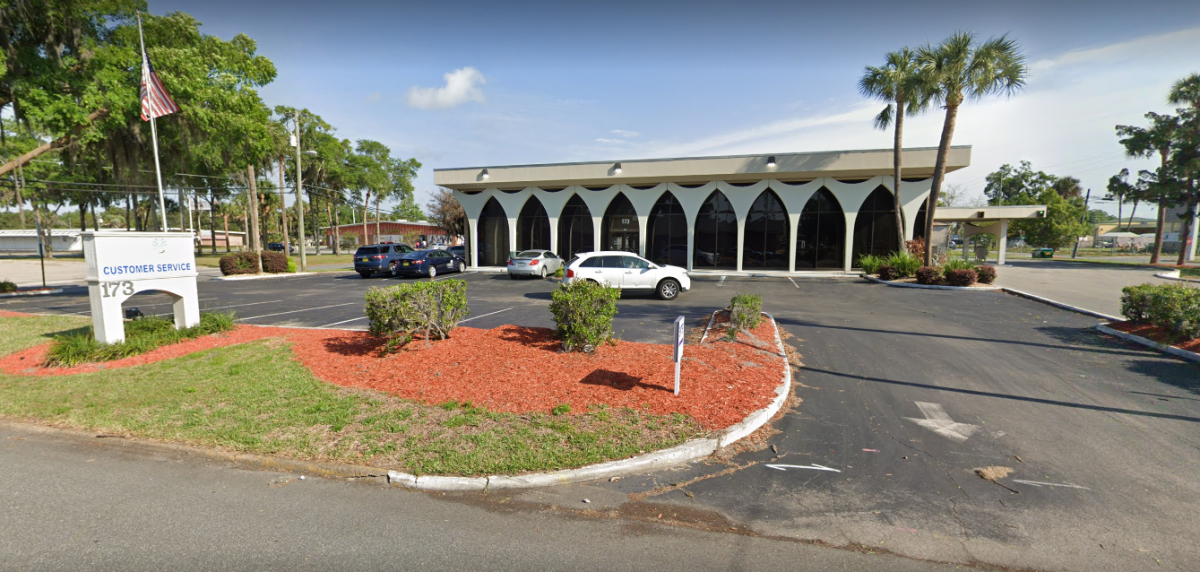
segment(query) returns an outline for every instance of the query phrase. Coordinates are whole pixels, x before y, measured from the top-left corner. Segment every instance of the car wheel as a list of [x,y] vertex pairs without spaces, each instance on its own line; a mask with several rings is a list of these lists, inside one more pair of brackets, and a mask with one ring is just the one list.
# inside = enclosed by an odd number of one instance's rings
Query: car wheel
[[461,262],[455,262],[455,272],[462,273],[464,270],[464,264]]
[[657,290],[659,297],[665,300],[671,300],[677,297],[680,292],[680,284],[674,279],[667,278],[659,283]]
[[436,267],[431,265],[428,272],[429,278],[431,278],[432,279],[436,277],[437,273]]
[[541,268],[540,276],[543,281],[547,278],[548,273],[546,267]]
[[508,275],[510,279],[515,280],[517,279],[517,276],[513,274],[509,273]]
[[398,265],[397,262],[392,261],[389,265],[389,272],[393,278],[397,276],[397,269]]
[[359,274],[363,279],[367,279],[371,277],[371,273],[369,272],[359,272]]

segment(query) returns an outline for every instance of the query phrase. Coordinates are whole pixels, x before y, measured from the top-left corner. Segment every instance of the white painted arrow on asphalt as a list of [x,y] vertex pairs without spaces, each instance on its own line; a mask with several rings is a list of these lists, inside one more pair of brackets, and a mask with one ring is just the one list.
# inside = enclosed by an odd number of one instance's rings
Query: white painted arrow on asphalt
[[840,473],[840,470],[831,468],[816,464],[808,466],[804,466],[785,464],[765,464],[766,467],[782,471],[786,471],[788,468],[801,469],[805,469],[835,472]]
[[979,426],[970,424],[954,422],[944,410],[940,404],[924,402],[914,402],[925,416],[926,419],[904,418],[932,430],[936,433],[959,442],[965,442],[974,432],[978,430]]

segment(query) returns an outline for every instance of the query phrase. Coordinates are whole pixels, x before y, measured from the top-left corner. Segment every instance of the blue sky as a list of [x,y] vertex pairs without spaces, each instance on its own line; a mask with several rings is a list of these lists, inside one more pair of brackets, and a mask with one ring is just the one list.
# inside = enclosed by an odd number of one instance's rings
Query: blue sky
[[[639,158],[891,147],[890,134],[872,129],[871,119],[882,105],[860,97],[855,86],[864,66],[880,64],[886,51],[938,41],[956,30],[971,30],[983,37],[1008,33],[1025,49],[1032,68],[1027,91],[1011,99],[995,98],[963,107],[954,143],[974,145],[973,165],[947,179],[980,197],[984,176],[1002,164],[1030,160],[1036,169],[1079,177],[1096,195],[1119,168],[1149,168],[1149,163],[1124,159],[1112,126],[1141,123],[1146,111],[1170,112],[1164,96],[1172,81],[1200,70],[1200,1],[1135,2],[829,2],[814,6],[799,2],[492,2],[228,1],[151,0],[151,12],[186,11],[201,20],[204,32],[226,38],[240,32],[249,35],[278,68],[279,78],[261,91],[267,103],[307,107],[337,127],[341,138],[382,140],[401,156],[418,158],[424,165],[415,184],[421,205],[434,188],[432,168]],[[941,124],[940,111],[909,121],[905,146],[936,146]]]

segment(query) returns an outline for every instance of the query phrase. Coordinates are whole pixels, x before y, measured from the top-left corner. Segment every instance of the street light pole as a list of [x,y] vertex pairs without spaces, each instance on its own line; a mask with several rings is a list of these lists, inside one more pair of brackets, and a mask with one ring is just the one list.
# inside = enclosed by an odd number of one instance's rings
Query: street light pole
[[298,231],[300,258],[300,271],[306,271],[305,225],[304,219],[303,194],[301,168],[300,110],[295,110],[296,155],[296,188],[298,211]]
[[[1085,198],[1085,205],[1083,221],[1085,224],[1088,220],[1089,216],[1088,206],[1090,199],[1090,189],[1088,189]],[[1077,236],[1075,244],[1072,253],[1071,258],[1074,259],[1076,258],[1078,247],[1080,237]]]

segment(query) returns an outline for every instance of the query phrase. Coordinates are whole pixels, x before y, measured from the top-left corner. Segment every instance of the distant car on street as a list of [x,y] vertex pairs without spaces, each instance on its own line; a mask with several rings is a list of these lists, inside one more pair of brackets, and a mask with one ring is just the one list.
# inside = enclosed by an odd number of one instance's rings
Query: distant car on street
[[[273,243],[268,243],[267,248],[268,251],[279,252],[284,252],[285,248],[284,244],[279,242],[271,242]],[[286,249],[291,253],[295,253],[295,246],[290,243]]]
[[509,276],[514,279],[518,276],[535,276],[544,279],[558,271],[563,265],[563,260],[550,250],[533,249],[519,252],[507,260],[507,271]]
[[413,248],[403,244],[378,244],[359,247],[354,254],[354,270],[363,278],[369,278],[376,274],[385,272],[395,276],[395,269],[402,255],[413,252]]
[[652,291],[665,300],[673,300],[683,291],[690,289],[690,280],[685,269],[681,267],[668,265],[658,265],[631,253],[622,251],[601,251],[578,255],[566,264],[561,283],[567,284],[579,280],[586,280],[626,290],[639,291]]
[[439,273],[463,272],[465,268],[465,261],[460,257],[455,256],[446,250],[431,249],[427,250],[418,250],[403,254],[399,257],[398,262],[392,272],[394,276],[427,276],[434,279]]

